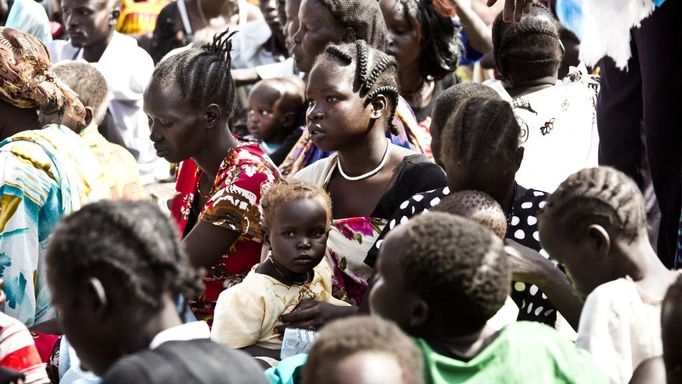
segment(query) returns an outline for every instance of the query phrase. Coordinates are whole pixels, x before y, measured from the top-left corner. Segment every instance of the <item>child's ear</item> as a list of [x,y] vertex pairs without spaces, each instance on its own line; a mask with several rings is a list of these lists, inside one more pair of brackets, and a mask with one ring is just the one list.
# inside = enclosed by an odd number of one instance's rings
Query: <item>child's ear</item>
[[521,164],[524,156],[525,151],[524,147],[520,146],[516,151],[515,155],[514,153],[514,158],[516,170],[520,169]]
[[295,112],[291,111],[284,113],[282,117],[282,122],[283,126],[288,128],[293,127],[296,121],[296,116]]
[[86,301],[87,304],[90,305],[94,312],[99,316],[106,316],[107,309],[110,303],[104,286],[98,278],[90,276],[87,281],[85,289]]
[[600,254],[607,255],[610,250],[610,237],[608,233],[605,228],[601,225],[597,224],[591,224],[587,229],[588,235],[591,243],[594,250]]
[[416,299],[410,303],[408,309],[410,313],[408,320],[408,324],[411,329],[415,329],[419,328],[423,326],[427,323],[429,316],[429,309],[428,304],[424,301],[420,299]]
[[371,119],[377,119],[385,114],[388,106],[387,98],[383,94],[376,95],[370,104],[372,106],[372,110]]

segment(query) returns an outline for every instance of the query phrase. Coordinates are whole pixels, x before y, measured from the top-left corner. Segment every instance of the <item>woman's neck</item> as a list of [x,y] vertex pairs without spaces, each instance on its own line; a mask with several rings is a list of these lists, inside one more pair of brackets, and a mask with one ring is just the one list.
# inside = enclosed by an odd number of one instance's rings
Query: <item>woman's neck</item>
[[192,158],[197,164],[200,169],[210,180],[214,180],[221,164],[230,151],[236,144],[236,140],[229,131],[229,129],[226,124],[223,129],[225,129],[227,134],[225,135],[221,134],[216,140],[212,141],[210,146],[203,151],[193,156]]
[[401,94],[413,94],[419,92],[422,88],[424,84],[424,80],[421,76],[419,70],[418,65],[408,65],[404,67],[399,67],[398,75],[398,79],[400,87]]
[[[372,132],[367,140],[358,140],[350,147],[338,150],[337,152],[340,163],[345,173],[351,176],[361,175],[374,169],[380,164],[387,150],[387,145],[391,145],[382,134],[377,134]],[[376,121],[376,125],[382,123],[382,121]]]
[[542,89],[550,87],[556,85],[559,76],[555,75],[553,76],[549,76],[533,79],[514,82],[512,86],[505,86],[506,89],[510,96],[513,98],[538,91]]

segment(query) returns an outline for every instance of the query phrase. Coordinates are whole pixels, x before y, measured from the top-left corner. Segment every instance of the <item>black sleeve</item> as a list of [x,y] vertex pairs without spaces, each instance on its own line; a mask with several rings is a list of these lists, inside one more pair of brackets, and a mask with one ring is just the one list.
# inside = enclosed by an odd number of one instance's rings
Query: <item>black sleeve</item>
[[401,203],[418,193],[432,190],[438,188],[445,187],[447,183],[445,172],[437,165],[423,155],[412,155],[405,159],[393,180],[389,189],[379,202],[372,215],[374,217],[387,219],[391,217],[398,208]]

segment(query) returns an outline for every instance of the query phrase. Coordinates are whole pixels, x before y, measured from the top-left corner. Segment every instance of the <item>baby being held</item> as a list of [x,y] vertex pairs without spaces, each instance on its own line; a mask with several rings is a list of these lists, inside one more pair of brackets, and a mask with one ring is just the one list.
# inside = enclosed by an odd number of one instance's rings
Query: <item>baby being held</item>
[[291,76],[289,77],[275,78],[263,80],[257,83],[250,92],[248,100],[249,106],[247,121],[247,128],[251,136],[259,142],[260,146],[273,160],[277,165],[281,163],[303,132],[299,128],[305,109],[304,83],[299,78]]
[[[283,342],[274,328],[280,324],[279,317],[292,311],[302,300],[313,299],[337,305],[349,305],[334,298],[331,293],[331,269],[323,259],[332,218],[330,198],[321,188],[305,182],[291,180],[274,185],[266,193],[261,202],[264,241],[271,249],[270,255],[260,264],[255,266],[242,282],[222,292],[218,298],[211,338],[233,348],[243,348],[254,346],[271,350],[280,350]],[[262,354],[261,350],[251,350],[258,354]]]

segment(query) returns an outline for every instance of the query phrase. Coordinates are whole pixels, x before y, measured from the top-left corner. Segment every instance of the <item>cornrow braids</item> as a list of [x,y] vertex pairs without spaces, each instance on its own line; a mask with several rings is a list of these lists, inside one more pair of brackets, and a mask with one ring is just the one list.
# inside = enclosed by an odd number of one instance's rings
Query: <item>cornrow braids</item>
[[[364,99],[365,106],[369,105],[377,96],[382,95],[388,99],[388,115],[387,122],[389,131],[395,135],[400,132],[393,122],[399,99],[399,92],[396,78],[397,66],[395,59],[384,53],[368,46],[366,42],[356,41],[356,43],[348,43],[339,45],[331,44],[326,47],[325,52],[316,59],[316,64],[324,60],[331,58],[343,66],[351,65],[354,59],[356,64],[355,72],[354,87]],[[373,62],[373,67],[368,66]]]
[[189,299],[202,291],[200,273],[193,268],[181,247],[176,228],[156,206],[148,202],[130,201],[101,201],[84,207],[64,219],[58,226],[48,249],[46,258],[48,279],[56,286],[74,291],[80,289],[88,276],[97,276],[106,283],[123,288],[133,302],[156,312],[162,308],[162,296],[166,291],[175,296],[183,294]]
[[509,83],[513,83],[522,80],[526,80],[549,76],[556,76],[564,54],[564,49],[560,39],[556,20],[549,9],[539,4],[533,4],[530,13],[524,16],[519,23],[505,23],[499,14],[495,20],[492,33],[495,59],[498,69]]
[[180,87],[180,92],[193,107],[198,108],[211,104],[216,104],[221,107],[226,117],[230,116],[234,107],[235,91],[235,85],[230,71],[231,63],[230,52],[232,48],[231,38],[235,33],[228,30],[215,35],[212,42],[204,45],[199,48],[193,48],[182,51],[166,58],[157,65],[152,76],[152,82],[156,81]]
[[500,99],[474,97],[466,100],[448,120],[443,128],[440,159],[446,166],[457,165],[482,165],[502,161],[507,162],[513,159],[519,147],[519,141],[520,129],[509,103]]
[[292,179],[288,179],[274,185],[265,192],[261,200],[260,205],[261,214],[263,227],[270,228],[277,208],[288,202],[304,199],[306,200],[315,199],[320,199],[327,214],[328,221],[327,226],[331,226],[332,214],[332,203],[328,193],[318,186],[304,181]]
[[432,117],[430,131],[432,138],[432,151],[434,158],[437,162],[444,163],[440,156],[441,152],[441,138],[443,129],[448,119],[459,107],[464,101],[472,97],[482,97],[490,99],[500,99],[499,95],[490,87],[477,83],[461,83],[452,86],[444,91],[435,101],[432,113]]
[[547,200],[546,205],[541,212],[542,218],[555,222],[561,222],[567,225],[574,225],[587,217],[601,217],[607,220],[608,224],[617,231],[618,235],[630,241],[646,233],[646,216],[642,194],[634,181],[622,172],[610,167],[596,167],[581,170],[568,177]]
[[432,212],[412,218],[406,225],[406,248],[398,257],[406,290],[416,294],[427,303],[430,309],[442,314],[454,322],[453,326],[465,332],[480,329],[504,304],[511,285],[511,274],[501,239],[497,238],[490,230],[465,218],[441,212]]

